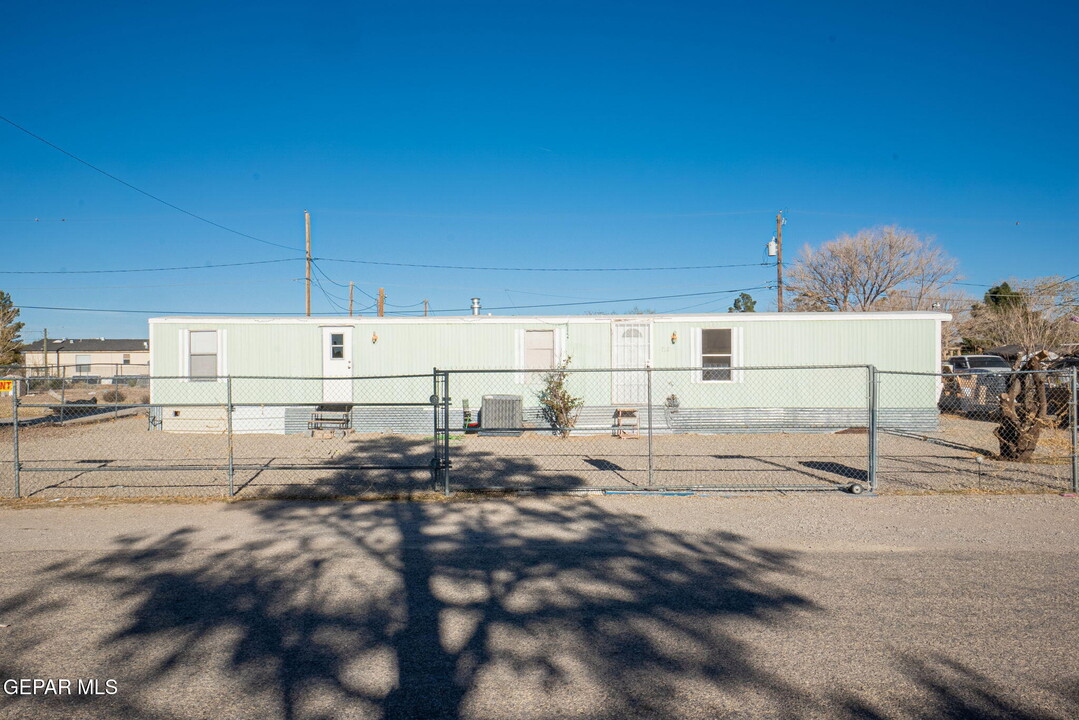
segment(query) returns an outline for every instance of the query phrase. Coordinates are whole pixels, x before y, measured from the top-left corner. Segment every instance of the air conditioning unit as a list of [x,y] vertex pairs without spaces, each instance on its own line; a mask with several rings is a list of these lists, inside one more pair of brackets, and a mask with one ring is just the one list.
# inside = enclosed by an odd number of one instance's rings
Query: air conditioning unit
[[513,395],[484,395],[482,399],[480,415],[480,435],[512,436],[518,436],[522,434],[523,418],[523,401],[521,396]]

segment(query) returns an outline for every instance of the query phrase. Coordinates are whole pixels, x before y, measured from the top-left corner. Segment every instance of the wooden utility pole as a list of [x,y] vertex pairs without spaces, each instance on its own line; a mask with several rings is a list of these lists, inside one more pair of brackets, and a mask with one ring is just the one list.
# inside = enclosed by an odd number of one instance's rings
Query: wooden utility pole
[[782,313],[784,309],[783,296],[783,266],[782,243],[782,228],[784,221],[782,214],[783,210],[778,212],[776,217],[777,229],[776,233],[777,249],[777,310]]
[[379,288],[378,298],[377,305],[377,311],[378,317],[384,317],[384,308],[385,294],[383,288]]
[[353,307],[354,289],[354,285],[353,281],[349,281],[349,317],[353,317]]
[[48,332],[46,327],[43,333],[44,336],[42,348],[43,354],[44,374],[47,378],[49,374],[48,367],[49,369],[48,352]]
[[428,317],[429,304],[427,299],[423,299],[424,311],[424,317]]
[[311,234],[310,213],[305,210],[306,255],[305,290],[305,302],[306,316],[311,317],[311,311]]

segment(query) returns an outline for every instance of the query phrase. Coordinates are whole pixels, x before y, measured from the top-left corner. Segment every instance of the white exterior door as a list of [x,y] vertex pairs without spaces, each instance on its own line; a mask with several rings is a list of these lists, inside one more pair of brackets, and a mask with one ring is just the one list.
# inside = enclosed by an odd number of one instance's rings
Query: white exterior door
[[323,403],[344,404],[351,403],[353,399],[352,382],[349,378],[353,375],[352,368],[352,327],[322,327],[323,386]]
[[[613,322],[612,327],[612,359],[614,368],[645,368],[650,361],[650,349],[651,329],[648,323]],[[644,372],[616,372],[612,376],[612,402],[616,405],[641,405],[648,403],[647,378]]]

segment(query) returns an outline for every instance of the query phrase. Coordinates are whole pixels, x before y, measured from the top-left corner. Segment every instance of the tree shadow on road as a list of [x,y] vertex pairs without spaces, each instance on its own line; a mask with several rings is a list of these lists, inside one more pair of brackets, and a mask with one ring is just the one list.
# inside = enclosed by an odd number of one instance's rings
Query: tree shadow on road
[[[752,637],[793,631],[821,615],[822,607],[793,589],[808,571],[796,553],[759,546],[736,534],[676,532],[656,527],[648,519],[585,500],[470,503],[240,503],[227,509],[237,536],[219,537],[194,527],[122,537],[106,552],[75,554],[41,569],[34,581],[0,597],[0,617],[5,623],[0,665],[7,677],[114,677],[122,692],[102,698],[10,698],[5,708],[27,717],[70,717],[73,711],[99,718],[255,717],[312,720],[335,718],[660,718],[766,717],[886,720],[974,719],[1058,720],[1069,716],[1025,705],[991,679],[945,657],[900,659],[908,700],[886,705],[860,682],[857,692],[811,691],[801,677],[779,676]],[[1079,708],[1075,693],[1062,705]]]
[[[93,557],[56,563],[42,572],[36,589],[0,601],[0,612],[18,628],[0,654],[4,666],[34,673],[61,671],[41,662],[42,642],[57,642],[78,602],[103,603],[108,630],[76,652],[121,676],[124,706],[103,698],[93,709],[98,716],[132,716],[133,691],[157,698],[142,706],[148,718],[167,696],[182,705],[199,685],[209,683],[222,695],[219,716],[228,716],[234,699],[268,717],[321,718],[348,716],[398,718],[565,717],[587,708],[587,716],[609,718],[706,716],[728,712],[717,688],[786,697],[798,694],[781,680],[753,666],[745,646],[729,630],[730,623],[776,624],[813,609],[806,599],[785,589],[784,580],[797,572],[791,554],[756,547],[734,534],[693,537],[658,530],[638,516],[613,514],[589,501],[563,503],[244,504],[228,512],[257,514],[258,537],[224,550],[205,551],[199,532],[186,528],[161,536],[125,537],[112,551]],[[693,709],[684,706],[686,696],[698,696]],[[22,699],[26,713],[37,700]]]
[[1075,717],[1079,706],[1079,688],[1062,686],[1048,689],[1055,697],[1054,708],[1038,707],[1033,702],[1020,700],[999,688],[992,679],[966,665],[941,654],[923,657],[906,654],[898,660],[899,669],[910,687],[917,690],[887,707],[869,701],[852,693],[837,696],[835,717],[840,720],[1062,720]]

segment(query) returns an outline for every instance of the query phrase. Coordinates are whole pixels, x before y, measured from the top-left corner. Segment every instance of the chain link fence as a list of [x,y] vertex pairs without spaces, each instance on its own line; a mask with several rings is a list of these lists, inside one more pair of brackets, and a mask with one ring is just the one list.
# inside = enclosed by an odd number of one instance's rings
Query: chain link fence
[[868,488],[869,368],[852,367],[754,368],[695,368],[568,370],[554,373],[482,370],[450,373],[453,415],[465,415],[477,423],[451,444],[452,474],[457,485],[514,489],[585,489],[622,490],[764,489],[819,490],[860,485]]
[[31,378],[69,378],[74,384],[105,385],[116,383],[121,384],[133,378],[148,378],[150,374],[148,363],[114,362],[87,362],[78,363],[39,365],[0,365],[0,376],[15,376]]
[[[433,371],[428,374],[369,377],[226,377],[222,378],[140,377],[98,386],[56,377],[6,378],[0,384],[0,495],[46,498],[76,496],[381,496],[428,492],[536,490],[625,492],[774,490],[995,491],[1076,491],[1078,475],[1075,372],[934,374],[879,372],[868,366],[735,368],[718,365],[700,368]],[[1017,409],[1001,398],[1017,382],[1030,382],[1038,407]]]
[[877,470],[880,485],[892,491],[951,491],[1026,492],[1077,491],[1076,378],[1074,368],[1067,371],[973,372],[938,374],[878,372],[879,402],[882,408],[907,406],[911,397],[922,397],[930,388],[938,397],[935,415],[921,428],[897,426],[886,412],[880,413]]

